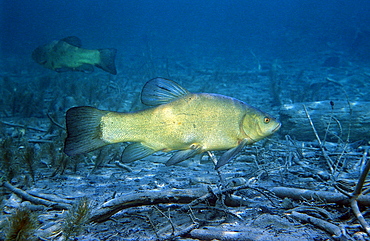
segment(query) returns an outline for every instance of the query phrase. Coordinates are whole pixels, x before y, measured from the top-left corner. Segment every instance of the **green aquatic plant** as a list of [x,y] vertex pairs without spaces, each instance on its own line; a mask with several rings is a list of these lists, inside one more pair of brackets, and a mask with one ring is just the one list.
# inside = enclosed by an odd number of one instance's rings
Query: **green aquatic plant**
[[17,138],[7,137],[0,141],[0,174],[4,179],[9,181],[13,178],[22,176],[27,179],[32,179],[34,182],[37,165],[38,158],[33,145],[29,144],[25,138],[21,137]]
[[4,228],[5,240],[6,241],[15,241],[34,240],[36,239],[34,235],[35,231],[36,230],[38,226],[37,215],[27,208],[18,208],[20,209],[16,209],[14,213],[8,218],[8,226]]
[[13,152],[12,137],[8,137],[6,138],[0,142],[0,168],[1,166],[0,173],[1,175],[4,179],[9,180],[13,178],[16,174],[18,170],[17,166],[14,162],[14,156],[15,156]]
[[68,212],[66,215],[64,223],[63,231],[64,237],[65,235],[65,240],[67,240],[71,237],[78,236],[83,230],[88,223],[88,221],[91,215],[91,204],[90,200],[86,197],[83,197],[77,201]]
[[35,166],[36,154],[33,147],[29,145],[26,145],[24,149],[24,153],[22,159],[25,165],[24,166],[27,170],[32,179],[32,181],[35,181]]
[[71,158],[64,154],[60,153],[59,155],[59,153],[55,155],[55,169],[51,176],[53,177],[57,175],[57,174],[61,174],[62,175],[66,169],[69,161]]

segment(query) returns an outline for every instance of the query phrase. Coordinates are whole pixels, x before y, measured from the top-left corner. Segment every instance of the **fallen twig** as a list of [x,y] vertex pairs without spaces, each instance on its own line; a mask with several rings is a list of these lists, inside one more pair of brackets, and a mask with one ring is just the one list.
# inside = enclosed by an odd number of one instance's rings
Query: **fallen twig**
[[337,226],[331,223],[326,221],[309,215],[294,211],[292,211],[290,215],[289,213],[289,216],[299,220],[302,221],[310,223],[326,231],[332,235],[335,237],[333,238],[340,238],[342,235],[341,229]]
[[32,195],[12,185],[8,182],[4,182],[4,187],[8,188],[8,189],[24,199],[31,202],[35,204],[39,204],[56,209],[62,210],[67,209],[68,209],[72,206],[66,203],[57,202],[43,198],[40,198]]
[[47,113],[47,116],[52,123],[60,128],[64,130],[67,129],[65,127],[58,123],[53,119],[49,113]]
[[36,139],[28,139],[27,141],[30,143],[55,143],[55,141],[51,140]]
[[[243,229],[237,230],[233,230],[225,229],[217,227],[208,226],[200,229],[195,229],[190,232],[190,236],[197,239],[202,240],[232,240],[245,241],[258,240],[262,240],[264,239],[260,237],[263,236],[263,235],[260,230],[253,228],[244,227]],[[267,235],[266,238],[268,237]]]
[[132,169],[128,166],[123,164],[119,161],[115,161],[114,164],[118,167],[128,172],[132,172]]
[[33,130],[43,132],[47,132],[47,130],[44,130],[39,128],[31,127],[24,125],[11,123],[2,121],[0,121],[1,124],[8,125],[8,126],[21,128]]
[[[309,200],[322,201],[328,203],[334,203],[347,205],[351,204],[349,198],[345,195],[341,193],[338,193],[326,191],[315,191],[304,189],[293,188],[285,187],[275,187],[270,190],[276,195],[281,198],[285,198],[286,197],[297,200]],[[366,195],[360,195],[357,200],[360,204],[366,206],[370,206],[370,197]]]
[[314,125],[310,116],[307,110],[305,105],[303,105],[306,115],[309,121],[313,131],[317,140],[324,157],[327,162],[327,163],[332,175],[334,173],[333,166],[333,162],[329,156],[327,154],[323,147],[322,143]]
[[199,227],[200,226],[199,223],[196,222],[186,227],[181,229],[180,231],[176,232],[172,233],[174,234],[164,236],[159,238],[159,240],[163,241],[172,240],[177,237],[180,237],[189,233],[193,230]]
[[[243,185],[221,190],[218,189],[215,191],[211,189],[207,190],[205,188],[189,189],[184,190],[180,189],[164,190],[150,190],[140,193],[130,194],[115,198],[105,203],[97,210],[92,215],[90,222],[103,222],[111,218],[111,216],[120,211],[127,208],[136,207],[146,205],[155,205],[165,203],[173,203],[188,204],[181,207],[178,211],[187,211],[190,207],[206,201],[210,203],[215,202],[220,195],[231,194],[236,191],[248,188],[252,188],[250,182]],[[254,188],[257,191],[266,196],[266,193],[261,192],[260,188]],[[231,203],[235,203],[235,199],[231,199]],[[225,199],[226,204],[228,204],[228,199]]]
[[370,227],[368,223],[367,223],[360,210],[359,209],[358,204],[359,198],[362,192],[362,189],[369,171],[370,169],[370,161],[365,161],[367,160],[368,148],[364,149],[363,162],[365,165],[361,173],[361,175],[358,181],[355,189],[351,196],[350,200],[350,204],[353,211],[356,217],[359,221],[361,225],[365,230],[369,237],[370,235]]
[[154,205],[153,207],[165,217],[168,221],[171,226],[172,231],[171,236],[174,235],[175,231],[175,226],[171,219],[171,218],[168,214],[168,216],[164,213],[156,206]]
[[122,210],[127,208],[140,206],[145,205],[154,205],[164,203],[181,203],[186,204],[191,202],[199,197],[204,195],[208,191],[202,188],[197,189],[181,190],[180,189],[164,190],[155,190],[147,191],[142,193],[138,193],[126,195],[113,199],[105,203],[96,211],[92,215],[90,221],[95,222],[103,222],[107,220],[114,214]]

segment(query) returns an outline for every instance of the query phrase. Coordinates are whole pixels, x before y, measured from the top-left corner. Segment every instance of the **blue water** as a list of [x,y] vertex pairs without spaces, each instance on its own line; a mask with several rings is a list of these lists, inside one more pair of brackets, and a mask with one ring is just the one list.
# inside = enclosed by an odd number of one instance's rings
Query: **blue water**
[[368,31],[370,20],[370,2],[365,0],[348,1],[344,0],[278,0],[263,0],[191,1],[177,0],[166,1],[160,0],[153,1],[139,0],[108,0],[102,1],[90,0],[45,1],[37,0],[30,1],[12,0],[2,0],[2,15],[1,47],[4,55],[19,54],[28,54],[37,46],[55,39],[60,39],[67,36],[75,35],[82,39],[84,46],[92,48],[98,46],[114,47],[122,51],[142,45],[151,40],[153,51],[166,53],[172,51],[185,52],[190,48],[196,47],[200,55],[204,54],[225,55],[232,53],[248,54],[251,49],[260,49],[260,54],[272,57],[288,58],[292,55],[304,54],[308,51],[317,51],[325,49],[329,44],[337,46],[338,50],[347,51],[351,49],[356,35],[359,31]]

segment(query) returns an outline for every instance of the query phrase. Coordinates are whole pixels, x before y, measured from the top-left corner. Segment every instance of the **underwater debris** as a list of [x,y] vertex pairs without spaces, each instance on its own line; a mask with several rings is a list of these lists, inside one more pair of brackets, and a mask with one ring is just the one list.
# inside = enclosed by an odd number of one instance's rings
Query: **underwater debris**
[[[342,101],[335,101],[334,107],[329,100],[325,101],[321,101],[287,104],[282,105],[280,109],[280,118],[283,124],[286,128],[281,130],[281,134],[285,135],[288,134],[293,136],[298,140],[310,141],[316,139],[308,122],[306,114],[303,110],[303,104],[306,105],[308,111],[317,129],[318,135],[323,137],[326,136],[324,141],[340,141],[348,139],[348,135],[350,134],[350,140],[358,141],[359,140],[369,140],[370,138],[369,130],[370,126],[370,114],[368,110],[369,102],[362,102],[356,101],[352,102]],[[328,130],[328,125],[331,121],[330,130]]]
[[69,209],[70,205],[68,201],[64,201],[60,202],[60,199],[54,200],[56,198],[45,197],[45,195],[42,195],[44,196],[40,198],[41,194],[38,194],[38,196],[33,195],[21,189],[14,186],[8,182],[4,182],[3,186],[5,187],[23,199],[31,202],[34,204],[39,205],[43,205],[49,208],[51,208],[61,210]]
[[21,207],[23,208],[16,209],[14,213],[8,218],[8,226],[4,231],[5,236],[6,234],[5,241],[15,241],[36,240],[36,237],[34,236],[35,230],[36,230],[38,226],[37,215],[27,208],[25,207]]

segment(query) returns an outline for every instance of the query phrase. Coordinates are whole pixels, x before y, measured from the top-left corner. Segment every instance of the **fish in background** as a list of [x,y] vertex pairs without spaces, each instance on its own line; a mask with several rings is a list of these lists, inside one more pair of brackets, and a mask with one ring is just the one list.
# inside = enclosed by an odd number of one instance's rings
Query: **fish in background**
[[98,67],[111,74],[116,75],[117,73],[115,63],[115,58],[117,50],[112,48],[102,49],[85,49],[81,48],[81,40],[77,37],[71,36],[57,41],[53,41],[47,44],[38,47],[32,52],[32,57],[35,62],[47,68],[57,72],[74,71],[79,71],[87,73],[90,73],[94,71],[94,66]]
[[203,152],[219,150],[227,150],[216,163],[216,169],[224,165],[237,155],[246,144],[251,144],[272,134],[280,128],[281,123],[273,117],[243,102],[233,98],[217,94],[201,93],[191,93],[171,80],[160,78],[156,78],[149,81],[144,85],[141,95],[141,99],[144,104],[154,107],[131,113],[123,113],[106,111],[86,106],[72,108],[67,111],[66,118],[67,136],[64,151],[67,155],[74,155],[88,152],[112,143],[127,142],[133,142],[126,147],[122,155],[122,162],[126,163],[141,159],[158,151],[168,152],[174,150],[180,150],[167,161],[166,165],[173,165]]

